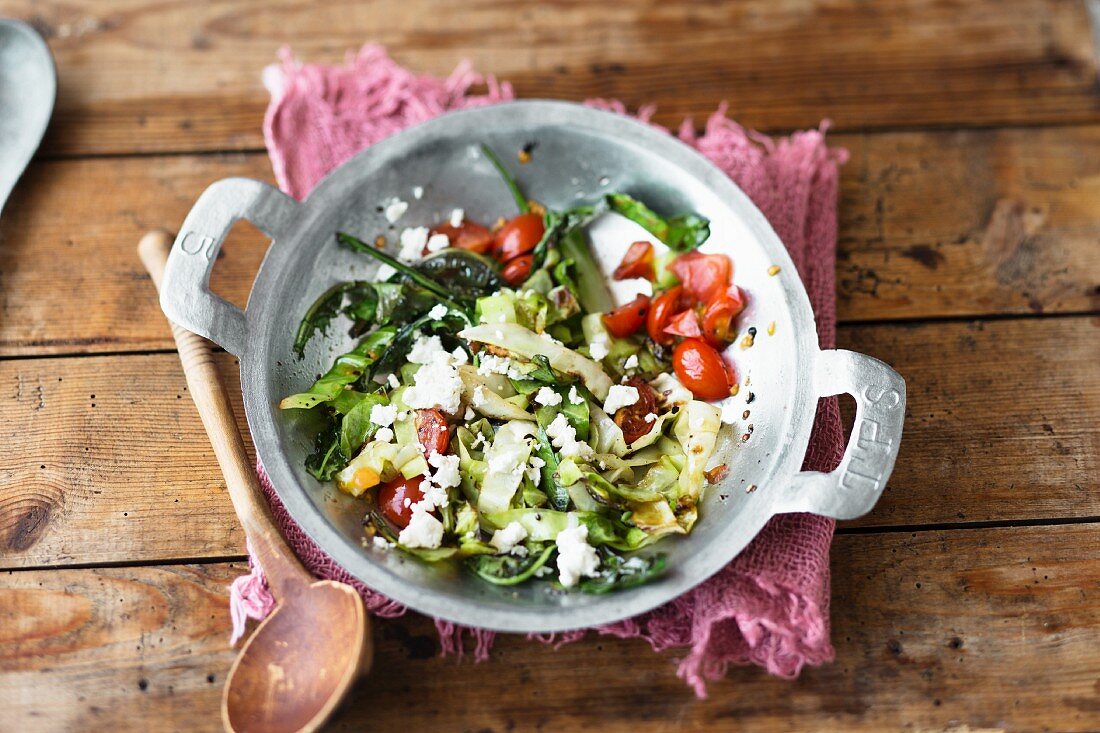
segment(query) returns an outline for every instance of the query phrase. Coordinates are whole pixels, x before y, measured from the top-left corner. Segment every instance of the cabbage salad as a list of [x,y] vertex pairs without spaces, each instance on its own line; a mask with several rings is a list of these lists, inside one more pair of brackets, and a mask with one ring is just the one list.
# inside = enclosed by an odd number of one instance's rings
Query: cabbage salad
[[[400,230],[396,255],[388,253],[384,236],[368,243],[345,232],[335,234],[340,245],[380,262],[375,281],[343,281],[322,295],[306,313],[295,339],[298,353],[339,316],[348,318],[357,343],[305,392],[284,398],[281,409],[315,411],[322,426],[305,467],[312,475],[365,502],[365,542],[385,551],[395,547],[430,562],[458,559],[486,582],[507,586],[541,578],[560,587],[598,593],[642,584],[663,572],[665,555],[635,552],[666,536],[691,532],[704,488],[724,474],[725,466],[711,466],[724,414],[710,402],[728,396],[736,381],[720,351],[731,339],[743,296],[730,282],[732,266],[725,255],[703,255],[695,251],[709,236],[709,221],[692,213],[665,219],[628,194],[615,193],[569,211],[548,210],[527,199],[493,151],[483,147],[513,198],[519,214],[488,227],[467,219],[459,208],[434,227],[412,226]],[[648,279],[652,293],[617,308],[590,250],[584,228],[607,211],[635,220],[663,245],[659,255],[651,242],[634,242],[614,277]],[[392,223],[404,216],[404,203],[394,198],[382,208]]]

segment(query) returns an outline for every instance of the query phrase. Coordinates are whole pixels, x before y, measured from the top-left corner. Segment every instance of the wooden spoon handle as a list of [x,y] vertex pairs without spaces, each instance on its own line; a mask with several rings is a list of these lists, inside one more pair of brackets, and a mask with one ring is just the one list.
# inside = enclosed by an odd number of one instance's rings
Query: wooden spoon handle
[[[224,476],[232,503],[255,555],[277,597],[282,598],[311,583],[313,579],[300,563],[276,528],[238,429],[234,414],[207,341],[175,324],[170,323],[191,395],[201,418]],[[165,231],[153,231],[143,237],[138,247],[139,255],[159,291],[172,240]]]

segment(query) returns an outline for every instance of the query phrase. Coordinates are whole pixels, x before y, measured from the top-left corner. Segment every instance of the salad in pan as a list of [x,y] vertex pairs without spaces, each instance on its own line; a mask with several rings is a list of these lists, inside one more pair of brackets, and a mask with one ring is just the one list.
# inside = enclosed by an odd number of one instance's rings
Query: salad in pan
[[[696,251],[710,236],[709,221],[692,213],[664,218],[630,195],[613,192],[587,205],[564,211],[549,210],[528,199],[492,150],[482,147],[512,195],[518,214],[489,228],[470,220],[458,209],[435,227],[413,226],[400,230],[397,256],[388,253],[384,236],[368,242],[342,231],[335,235],[340,245],[381,262],[375,281],[344,281],[323,294],[307,311],[295,339],[297,352],[341,315],[349,319],[358,342],[305,392],[284,398],[282,409],[318,411],[323,424],[305,468],[314,476],[365,502],[365,533],[378,548],[398,547],[431,563],[457,557],[486,582],[507,586],[542,578],[562,587],[597,593],[642,584],[664,570],[665,555],[633,552],[666,536],[691,532],[702,493],[727,470],[714,459],[720,428],[733,417],[712,403],[729,396],[738,382],[721,353],[734,337],[745,297],[733,284],[730,258]],[[585,226],[607,212],[632,219],[661,243],[633,242],[612,278],[640,280],[650,292],[616,308],[606,281],[589,250]],[[401,218],[406,205],[395,198],[383,208],[391,223]]]

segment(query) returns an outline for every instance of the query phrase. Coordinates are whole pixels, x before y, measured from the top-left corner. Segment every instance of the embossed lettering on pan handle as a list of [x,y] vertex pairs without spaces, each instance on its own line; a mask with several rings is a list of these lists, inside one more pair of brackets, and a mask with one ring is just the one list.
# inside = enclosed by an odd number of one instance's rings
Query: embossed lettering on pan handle
[[223,241],[235,222],[246,219],[277,242],[294,220],[299,204],[276,188],[255,180],[240,178],[228,178],[216,182],[204,191],[186,218],[173,245],[165,271],[160,301],[162,309],[170,320],[216,343],[238,357],[243,355],[247,336],[247,326],[243,311],[210,291],[209,284],[210,274]]
[[815,392],[822,397],[848,393],[856,399],[857,408],[854,426],[840,464],[833,472],[800,472],[784,491],[775,512],[809,512],[839,519],[852,519],[870,511],[883,491],[897,459],[905,412],[906,394],[904,381],[896,371],[878,359],[846,350],[827,350],[819,353],[815,370]]

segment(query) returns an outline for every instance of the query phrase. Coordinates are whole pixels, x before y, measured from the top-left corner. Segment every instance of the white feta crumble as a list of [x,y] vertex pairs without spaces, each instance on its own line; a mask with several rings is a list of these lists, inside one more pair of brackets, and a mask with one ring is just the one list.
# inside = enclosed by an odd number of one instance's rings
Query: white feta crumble
[[374,434],[374,440],[386,443],[392,442],[394,438],[394,433],[392,429],[388,427],[379,427]]
[[461,482],[459,467],[459,457],[455,455],[445,455],[437,452],[431,454],[427,460],[430,466],[436,469],[430,478],[433,484],[444,489],[458,486]]
[[369,418],[370,422],[379,426],[384,427],[391,426],[395,420],[398,411],[396,405],[387,405],[377,404],[372,407]]
[[421,482],[422,500],[415,505],[429,511],[438,507],[444,506],[448,501],[448,497],[446,489],[428,481]]
[[440,337],[435,335],[429,336],[420,335],[416,340],[408,353],[407,361],[418,364],[427,364],[433,361],[441,355],[448,356],[447,352],[443,349]]
[[441,522],[427,510],[418,506],[413,507],[412,516],[408,525],[399,534],[398,541],[405,546],[412,548],[418,548],[433,549],[439,547],[442,541],[444,528]]
[[398,378],[394,373],[389,373],[386,378],[388,385],[393,389],[398,389],[401,385],[401,384]]
[[594,453],[591,447],[585,442],[577,439],[575,429],[568,421],[563,413],[559,413],[546,429],[546,433],[555,448],[558,448],[562,456],[585,458],[591,457]]
[[430,235],[426,243],[427,248],[429,252],[437,252],[450,246],[449,238],[446,234],[440,233]]
[[464,420],[468,421],[472,420],[477,416],[472,407],[467,406],[466,410],[464,414]]
[[462,381],[458,374],[456,367],[451,364],[447,352],[442,352],[429,363],[422,365],[415,375],[415,384],[407,389],[404,395],[404,404],[413,409],[438,409],[450,414],[457,414],[461,403]]
[[461,347],[456,347],[451,353],[452,363],[456,365],[462,365],[468,363],[469,358],[466,351]]
[[464,219],[464,209],[456,208],[451,213],[449,221],[451,226],[457,228],[462,226]]
[[547,331],[541,331],[538,335],[545,340],[551,343],[559,345],[564,345],[561,341],[555,338]]
[[376,273],[376,281],[381,282],[388,281],[390,277],[397,273],[397,270],[390,265],[383,262],[379,267]]
[[397,418],[398,421],[403,421],[409,417],[409,411],[402,411],[398,413]]
[[570,387],[570,390],[568,394],[568,399],[571,404],[582,404],[585,400],[579,393],[575,385]]
[[630,406],[638,402],[640,397],[637,387],[618,385],[612,385],[609,390],[608,395],[604,402],[604,411],[611,416],[621,408]]
[[408,208],[408,203],[398,198],[394,197],[386,202],[384,209],[385,218],[392,224],[402,217],[406,212]]
[[399,259],[406,262],[414,262],[421,259],[428,240],[429,230],[427,227],[411,227],[403,230],[400,235],[399,239],[400,243]]
[[537,486],[541,478],[541,468],[545,466],[545,462],[537,456],[532,456],[529,461],[529,465],[525,471],[525,475],[531,482]]
[[418,200],[422,198],[425,189],[421,186],[415,186],[412,190],[413,197]]
[[514,366],[509,358],[497,356],[489,353],[485,353],[480,356],[478,370],[478,374],[484,376],[488,376],[492,374],[498,374],[510,376],[514,378],[520,378],[521,376]]
[[658,418],[657,414],[651,412],[651,413],[646,414],[644,418],[645,422],[650,423],[655,423]]
[[[569,527],[559,532],[555,540],[558,552],[557,564],[559,575],[559,582],[567,588],[576,585],[582,577],[596,575],[600,562],[595,548],[587,543],[588,529],[585,525],[578,525]],[[576,519],[571,517],[572,522]]]
[[440,303],[434,306],[428,313],[429,317],[434,320],[439,320],[446,316],[449,310],[444,304]]
[[593,360],[597,361],[601,361],[608,356],[610,352],[606,336],[602,334],[598,334],[589,345],[589,352]]
[[560,405],[562,401],[561,395],[548,386],[542,386],[534,396],[534,401],[545,406],[553,406]]
[[379,535],[375,535],[372,540],[372,543],[375,548],[381,550],[389,550],[392,546],[390,542],[383,537]]
[[487,400],[485,388],[479,384],[473,391],[472,400],[472,404],[476,407],[480,407],[485,404]]
[[623,368],[627,370],[631,369],[635,369],[639,366],[639,362],[638,358],[636,354],[633,354],[628,357],[624,363]]
[[737,421],[737,408],[732,401],[729,401],[721,406],[720,417],[721,422],[732,425]]
[[528,533],[524,527],[518,521],[513,521],[503,528],[495,531],[489,543],[501,553],[506,554],[511,553],[516,546],[528,537]]

